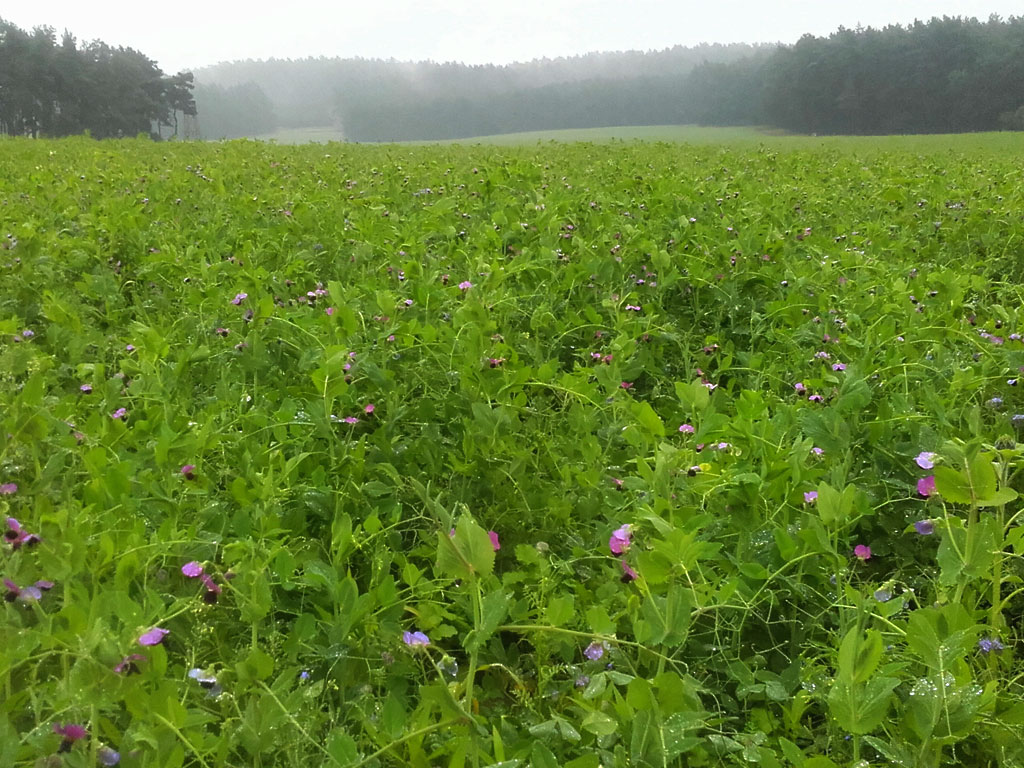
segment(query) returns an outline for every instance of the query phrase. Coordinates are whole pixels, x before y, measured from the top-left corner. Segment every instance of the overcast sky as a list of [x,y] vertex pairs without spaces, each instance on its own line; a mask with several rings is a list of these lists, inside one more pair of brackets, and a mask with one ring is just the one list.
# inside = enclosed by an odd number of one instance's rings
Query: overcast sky
[[1024,15],[1022,1],[872,0],[618,0],[368,0],[279,0],[276,8],[251,0],[172,0],[148,4],[135,0],[29,0],[0,9],[0,16],[26,29],[43,24],[72,31],[80,40],[101,39],[110,44],[134,47],[152,58],[168,73],[223,61],[248,58],[296,58],[312,55],[496,63],[572,55],[598,50],[659,49],[678,44],[690,46],[703,42],[793,42],[805,33],[825,35],[839,27],[880,26],[943,15],[976,17]]

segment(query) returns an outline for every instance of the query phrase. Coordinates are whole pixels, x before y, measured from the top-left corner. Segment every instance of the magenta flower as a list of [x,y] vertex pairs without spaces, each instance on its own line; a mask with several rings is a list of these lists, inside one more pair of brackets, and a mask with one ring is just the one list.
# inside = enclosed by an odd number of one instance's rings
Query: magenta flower
[[145,646],[153,646],[160,645],[169,633],[169,630],[156,627],[149,630],[141,635],[138,639],[138,644]]
[[0,495],[11,495],[15,494],[18,490],[18,484],[11,482],[13,483],[8,483],[0,484]]
[[805,504],[811,505],[816,503],[818,496],[818,491],[808,491],[803,494]]
[[237,293],[235,297],[231,301],[232,304],[237,306],[241,304],[241,302],[247,299],[247,293]]
[[855,546],[854,551],[855,556],[862,561],[866,561],[871,558],[872,554],[870,547],[866,545],[860,544]]
[[331,316],[335,313],[335,308],[333,307],[327,307],[325,310],[326,315]]
[[687,423],[683,423],[678,429],[679,432],[686,434],[692,434],[695,432],[695,428],[691,425]]
[[4,538],[11,546],[13,550],[19,549],[22,545],[29,546],[37,544],[43,539],[36,534],[30,534],[22,528],[18,520],[12,517],[6,518],[7,528],[4,533]]
[[147,657],[141,654],[135,653],[123,657],[122,659],[112,670],[117,674],[131,675],[140,672],[136,662],[146,661]]
[[112,419],[117,420],[126,420],[127,410],[123,407],[119,408],[110,415]]
[[355,424],[359,422],[359,418],[352,416],[348,416],[343,419],[344,422],[348,424]]
[[915,522],[914,526],[916,533],[923,536],[932,535],[934,532],[935,527],[933,520],[920,520]]
[[84,726],[77,724],[69,723],[65,725],[60,725],[54,722],[53,727],[54,733],[62,737],[62,742],[58,750],[60,752],[65,752],[69,751],[75,742],[88,738],[88,733]]
[[375,409],[375,405],[372,403],[365,405],[363,410],[365,414],[369,415],[374,413]]
[[494,531],[492,530],[487,532],[488,537],[489,537],[494,551],[500,550],[500,544],[499,535]]
[[630,524],[625,524],[613,532],[609,540],[609,547],[612,553],[616,555],[620,555],[627,551],[631,545],[630,536]]
[[922,451],[915,457],[915,461],[920,468],[928,470],[933,468],[935,460],[938,458],[938,453]]
[[403,642],[410,647],[424,647],[429,645],[430,643],[428,636],[424,633],[420,631],[405,631],[403,634]]
[[918,479],[917,486],[917,491],[920,496],[927,498],[934,494],[936,491],[936,484],[934,474]]
[[623,573],[621,580],[624,583],[628,583],[638,579],[638,573],[631,567],[629,565],[625,559],[620,560]]
[[208,574],[202,573],[199,577],[206,588],[203,598],[204,602],[211,604],[215,603],[223,590]]
[[203,566],[198,561],[191,561],[182,566],[181,570],[182,574],[189,578],[199,578],[204,572]]
[[603,657],[605,650],[604,644],[597,641],[593,642],[584,649],[584,656],[592,661],[600,660]]
[[180,472],[183,477],[188,480],[195,480],[195,465],[190,464],[186,464],[181,467]]

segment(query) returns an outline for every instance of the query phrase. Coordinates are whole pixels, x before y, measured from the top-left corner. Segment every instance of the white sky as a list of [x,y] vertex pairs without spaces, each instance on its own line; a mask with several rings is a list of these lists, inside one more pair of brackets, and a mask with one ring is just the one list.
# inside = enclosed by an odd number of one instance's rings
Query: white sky
[[1024,15],[1022,1],[990,0],[856,0],[523,0],[276,0],[172,0],[150,4],[132,0],[28,0],[0,9],[0,17],[27,29],[42,24],[69,30],[81,40],[101,39],[110,44],[134,47],[155,60],[166,73],[236,59],[354,56],[420,60],[505,63],[547,56],[552,58],[601,50],[654,49],[705,42],[793,42],[805,33],[826,35],[840,26],[881,26],[944,15],[978,17]]

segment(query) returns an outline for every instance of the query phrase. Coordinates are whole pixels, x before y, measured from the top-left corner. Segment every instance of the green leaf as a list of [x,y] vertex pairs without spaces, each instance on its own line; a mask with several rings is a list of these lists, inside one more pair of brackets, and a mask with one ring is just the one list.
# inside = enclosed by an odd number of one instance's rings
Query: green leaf
[[619,722],[606,713],[594,710],[588,713],[581,724],[582,729],[599,736],[606,736],[616,732]]
[[876,675],[863,685],[837,680],[829,691],[828,704],[830,711],[844,730],[854,734],[867,734],[879,727],[889,709],[892,692],[900,682],[897,678]]
[[462,516],[457,523],[454,537],[444,531],[438,531],[438,546],[435,570],[441,575],[457,579],[470,579],[489,576],[493,570],[495,555],[492,542],[486,531],[468,516]]
[[508,608],[508,595],[500,589],[484,596],[481,602],[482,606],[482,618],[481,625],[470,632],[466,637],[465,646],[466,650],[470,652],[476,651],[488,641],[507,614]]
[[637,419],[647,432],[657,437],[665,437],[665,428],[661,419],[654,410],[649,403],[645,401],[638,404],[635,409],[635,415]]

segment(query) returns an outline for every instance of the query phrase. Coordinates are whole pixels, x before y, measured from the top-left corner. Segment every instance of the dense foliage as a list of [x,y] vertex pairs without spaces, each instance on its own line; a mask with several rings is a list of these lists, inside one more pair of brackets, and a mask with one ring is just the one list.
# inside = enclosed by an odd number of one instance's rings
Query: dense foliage
[[537,148],[276,147],[251,143],[163,144],[5,140],[0,193],[7,228],[0,249],[0,578],[0,764],[183,766],[687,766],[1020,765],[1024,760],[1024,694],[1020,664],[1022,428],[1021,148],[1010,156],[913,144],[822,150],[807,142],[732,149],[661,144],[553,145]]
[[74,37],[66,31],[58,44],[54,29],[40,26],[29,33],[0,18],[0,133],[17,136],[64,136],[88,132],[98,138],[160,133],[162,126],[173,126],[177,134],[178,115],[195,115],[195,105],[191,95],[193,77],[188,71],[166,77],[151,59],[130,48],[113,48],[98,40],[79,47]]
[[[523,131],[626,125],[696,124],[713,125],[771,125],[802,133],[875,134],[977,131],[1024,128],[1024,18],[978,20],[946,17],[880,29],[842,29],[824,39],[807,35],[796,44],[773,47],[708,46],[647,53],[605,54],[503,67],[483,67],[332,60],[241,62],[201,71],[200,78],[223,84],[246,83],[265,94],[283,125],[323,126],[338,123],[347,138],[363,141],[444,139]],[[243,120],[233,125],[234,135],[258,133]],[[217,114],[221,108],[213,100],[204,113]]]

